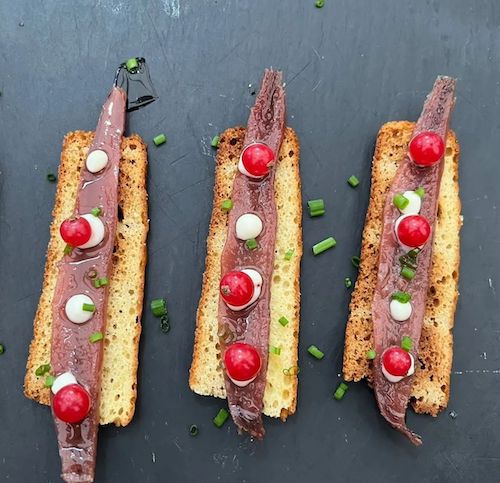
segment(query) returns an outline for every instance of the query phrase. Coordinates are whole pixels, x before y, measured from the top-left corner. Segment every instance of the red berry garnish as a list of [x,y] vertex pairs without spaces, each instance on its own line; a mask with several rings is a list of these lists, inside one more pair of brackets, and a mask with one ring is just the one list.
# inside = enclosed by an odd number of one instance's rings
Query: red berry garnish
[[244,167],[252,176],[263,177],[269,173],[269,167],[273,162],[275,158],[273,151],[266,145],[262,143],[253,143],[246,147],[242,153],[241,158]]
[[420,247],[427,242],[431,234],[431,228],[429,223],[426,218],[420,215],[409,215],[401,217],[401,218],[397,225],[397,237],[402,244],[412,248]]
[[382,362],[383,366],[388,373],[394,376],[406,376],[411,368],[412,360],[410,354],[406,351],[399,347],[395,346],[389,348],[385,350],[382,356]]
[[77,247],[86,243],[89,241],[92,232],[90,224],[84,217],[73,217],[63,221],[60,227],[60,232],[61,236],[66,243],[74,247]]
[[220,283],[220,292],[223,299],[227,304],[238,307],[248,304],[252,298],[255,290],[253,281],[247,273],[240,271],[231,271],[224,275]]
[[411,140],[409,144],[409,154],[411,159],[418,165],[424,167],[428,167],[437,163],[443,156],[445,148],[444,142],[441,136],[434,132],[428,131],[420,133]]
[[89,393],[79,384],[70,384],[63,387],[53,396],[52,406],[55,416],[62,421],[69,423],[77,423],[82,421],[89,413],[91,405],[91,401]]
[[258,351],[254,346],[245,343],[237,342],[229,346],[224,353],[224,362],[227,373],[230,378],[237,381],[249,381],[256,377],[260,370],[261,366],[261,358]]

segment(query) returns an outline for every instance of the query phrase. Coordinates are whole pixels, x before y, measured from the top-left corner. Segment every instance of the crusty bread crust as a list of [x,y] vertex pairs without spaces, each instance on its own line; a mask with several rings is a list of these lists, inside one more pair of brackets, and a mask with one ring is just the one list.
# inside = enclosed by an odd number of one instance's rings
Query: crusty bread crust
[[[435,416],[448,404],[453,352],[453,342],[452,331],[458,294],[458,281],[460,258],[459,232],[462,224],[458,182],[458,165],[460,150],[456,135],[451,130],[448,134],[435,230],[431,276],[414,383],[411,395],[411,402],[415,411]],[[369,206],[366,217],[361,250],[359,273],[350,304],[350,313],[346,330],[343,371],[346,381],[358,381],[363,378],[371,379],[371,365],[365,354],[373,347],[371,309],[376,282],[383,209],[385,197],[400,162],[404,157],[415,123],[401,121],[387,123],[379,130],[372,167],[372,181]]]
[[[118,201],[120,206],[112,273],[110,279],[107,314],[108,321],[105,335],[101,394],[100,401],[100,424],[113,423],[118,426],[125,426],[131,421],[135,409],[139,342],[144,289],[144,277],[147,254],[146,241],[149,223],[147,209],[146,175],[147,171],[147,147],[138,135],[123,138],[120,167]],[[43,282],[43,287],[34,322],[34,335],[30,347],[23,391],[27,397],[46,405],[50,404],[50,390],[44,387],[44,377],[37,377],[34,370],[41,365],[50,362],[52,316],[51,304],[58,274],[57,263],[61,258],[65,244],[59,235],[59,224],[73,213],[81,169],[94,136],[94,132],[74,131],[65,136],[58,175],[58,182]]]
[[[299,165],[299,142],[295,132],[287,127],[279,155],[275,180],[275,195],[278,217],[274,268],[271,289],[270,310],[271,314],[270,335],[270,345],[281,347],[280,357],[270,354],[267,375],[267,383],[264,398],[264,414],[284,420],[296,410],[298,377],[291,370],[292,375],[286,375],[283,370],[298,366],[298,343],[300,308],[300,262],[302,254],[302,210]],[[203,278],[203,285],[197,315],[194,349],[189,381],[191,389],[198,394],[226,398],[218,340],[218,307],[221,254],[227,237],[227,214],[220,209],[222,201],[231,197],[233,183],[246,130],[240,127],[227,130],[221,135],[216,167],[213,207],[207,242],[206,268]],[[286,316],[290,323],[284,328],[278,321],[281,316]],[[295,252],[290,262],[284,259],[285,253],[291,249]]]

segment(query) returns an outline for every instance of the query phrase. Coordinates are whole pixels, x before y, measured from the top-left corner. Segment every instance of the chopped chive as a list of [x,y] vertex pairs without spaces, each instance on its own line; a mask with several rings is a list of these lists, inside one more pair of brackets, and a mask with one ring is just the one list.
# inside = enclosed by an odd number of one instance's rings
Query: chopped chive
[[374,349],[370,349],[366,354],[366,358],[369,360],[374,360],[376,357],[376,351]]
[[228,418],[229,417],[229,413],[225,408],[221,408],[215,418],[214,417],[213,422],[218,428],[222,427],[225,422]]
[[103,278],[96,279],[94,282],[95,289],[96,288],[100,288],[101,287],[109,284],[109,281],[107,277],[101,277]]
[[406,351],[408,352],[412,350],[413,346],[413,339],[408,336],[403,336],[401,342],[401,348]]
[[92,304],[83,303],[82,306],[82,310],[88,312],[94,312],[95,310],[95,306],[96,305]]
[[104,336],[102,332],[97,331],[97,332],[92,333],[89,337],[89,341],[92,343],[95,343],[104,339]]
[[57,179],[56,175],[52,173],[48,173],[47,176],[47,180],[50,182],[55,182]]
[[287,318],[284,316],[283,316],[279,318],[279,322],[283,327],[287,326],[289,322]]
[[320,254],[325,251],[336,246],[336,240],[332,237],[330,237],[316,244],[312,247],[313,254],[316,255]]
[[35,371],[35,375],[39,377],[44,375],[49,372],[50,372],[51,368],[50,364],[41,364]]
[[411,268],[407,266],[403,266],[401,272],[400,271],[401,276],[408,280],[412,280],[415,276],[416,272]]
[[416,259],[418,255],[421,250],[422,249],[416,248],[415,248],[411,250],[406,255],[412,259]]
[[324,353],[320,350],[314,345],[312,345],[307,349],[309,353],[309,354],[316,358],[316,359],[320,360],[324,357]]
[[422,199],[424,198],[425,194],[425,189],[422,187],[418,187],[414,192]]
[[290,261],[293,256],[294,252],[294,249],[289,249],[285,254],[284,258],[286,261]]
[[158,299],[156,299],[152,300],[150,304],[151,310],[154,316],[157,317],[162,317],[166,315],[167,311],[166,300],[162,298]]
[[325,212],[325,205],[323,199],[316,199],[314,200],[310,200],[307,202],[309,214],[312,217],[322,216]]
[[55,380],[55,377],[52,375],[48,375],[45,380],[44,385],[47,388],[53,387],[52,386]]
[[232,209],[233,205],[233,203],[231,199],[227,199],[223,201],[222,200],[221,207],[222,211],[228,212]]
[[348,277],[346,277],[344,281],[345,285],[346,288],[350,288],[352,285],[352,280]]
[[360,264],[360,257],[358,256],[355,256],[351,257],[351,262],[354,267],[359,268]]
[[271,353],[279,356],[281,353],[281,347],[269,346],[269,352]]
[[245,244],[247,248],[247,249],[252,250],[256,250],[254,249],[258,248],[258,243],[253,237],[252,239],[246,240]]
[[320,8],[324,7],[325,3],[325,0],[317,0],[315,3],[316,8]]
[[91,214],[96,217],[100,216],[102,213],[102,211],[100,207],[96,207],[91,210]]
[[350,186],[354,188],[358,186],[360,182],[358,178],[354,175],[353,175],[349,177],[347,181]]
[[164,133],[158,135],[153,138],[153,141],[156,146],[159,146],[165,143],[166,143],[167,139]]
[[344,396],[348,389],[348,385],[343,382],[341,383],[340,383],[336,390],[334,394],[334,398],[337,400],[339,400],[343,399]]
[[345,391],[349,390],[348,389],[348,385],[344,382],[340,383],[339,387]]
[[399,193],[393,197],[393,203],[399,210],[403,210],[407,207],[409,203],[409,199],[407,198],[403,195]]
[[189,429],[189,431],[190,435],[194,437],[198,435],[199,431],[197,425],[193,424],[192,424]]
[[220,143],[220,137],[218,134],[211,139],[211,147],[216,148],[218,148]]
[[291,367],[283,369],[283,374],[287,376],[295,376],[299,374],[300,373],[300,369],[299,366],[291,366]]
[[3,344],[0,344],[0,355],[4,353],[5,352],[5,348]]
[[162,316],[160,320],[160,328],[162,332],[167,333],[170,331],[170,324],[168,315],[167,314],[163,316]]
[[395,291],[391,296],[391,300],[396,300],[401,303],[406,303],[410,301],[411,299],[411,294],[407,292],[401,291]]
[[73,247],[71,245],[67,244],[66,245],[63,252],[64,252],[65,255],[70,255],[72,253],[73,249]]
[[126,67],[129,72],[134,73],[135,73],[139,66],[139,64],[137,60],[138,59],[134,57],[129,59],[126,62]]

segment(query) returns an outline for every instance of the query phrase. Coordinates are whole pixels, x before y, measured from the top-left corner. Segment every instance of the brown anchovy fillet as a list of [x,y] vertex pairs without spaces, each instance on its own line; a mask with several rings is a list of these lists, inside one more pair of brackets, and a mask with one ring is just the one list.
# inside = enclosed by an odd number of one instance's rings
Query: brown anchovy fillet
[[[442,160],[434,166],[421,168],[411,161],[407,155],[400,164],[385,201],[377,283],[372,306],[372,314],[375,348],[377,356],[374,362],[374,388],[377,402],[383,417],[395,428],[405,435],[416,445],[420,445],[423,440],[406,426],[405,416],[414,377],[407,377],[397,383],[390,383],[382,373],[380,357],[385,349],[391,346],[400,346],[402,337],[409,336],[413,341],[412,355],[417,362],[418,349],[426,303],[432,258],[433,237],[443,165]],[[408,282],[400,275],[401,267],[399,258],[406,253],[396,240],[394,229],[394,222],[401,214],[392,202],[394,194],[423,187],[425,191],[420,214],[426,217],[433,229],[431,237],[418,255],[418,267],[414,279]],[[432,91],[427,98],[421,115],[416,125],[413,136],[423,131],[433,131],[439,134],[446,143],[449,120],[455,101],[454,97],[456,80],[448,77],[439,76],[436,80]],[[397,322],[392,319],[389,309],[390,295],[397,290],[410,292],[413,310],[410,318],[404,322]]]
[[[262,440],[265,433],[262,420],[263,399],[266,382],[269,344],[270,302],[270,283],[273,270],[277,216],[274,194],[274,183],[275,169],[271,168],[269,175],[260,180],[252,179],[238,171],[233,186],[232,199],[234,206],[229,214],[228,225],[228,235],[221,259],[221,276],[230,271],[251,268],[257,270],[262,276],[263,282],[261,294],[258,300],[249,307],[241,311],[231,311],[220,297],[218,315],[220,347],[222,355],[227,346],[236,341],[244,342],[255,346],[261,355],[262,367],[258,377],[246,387],[237,387],[225,374],[225,384],[229,408],[233,419],[239,430],[247,431],[252,436]],[[250,115],[243,146],[256,142],[266,143],[278,157],[284,133],[286,113],[285,98],[281,72],[266,69],[260,91]],[[248,250],[244,242],[235,237],[235,223],[239,216],[248,212],[257,214],[263,222],[263,230],[258,239],[259,247],[255,250]]]

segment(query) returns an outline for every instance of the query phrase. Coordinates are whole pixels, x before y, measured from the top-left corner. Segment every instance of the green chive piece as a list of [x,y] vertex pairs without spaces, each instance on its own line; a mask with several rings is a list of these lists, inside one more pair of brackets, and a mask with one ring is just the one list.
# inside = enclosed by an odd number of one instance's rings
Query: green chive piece
[[91,210],[91,214],[96,217],[100,216],[102,213],[102,211],[100,207],[96,207]]
[[281,353],[281,347],[269,346],[269,352],[271,353],[279,356]]
[[109,284],[109,281],[107,277],[103,277],[95,280],[94,283],[95,288],[99,288],[101,287]]
[[334,393],[334,398],[339,401],[342,400],[345,395],[346,391],[347,393],[348,388],[347,384],[341,382]]
[[162,316],[160,320],[160,328],[162,332],[167,333],[170,331],[170,326],[169,317],[167,313],[166,315]]
[[285,254],[284,258],[286,261],[290,261],[294,254],[294,249],[289,249]]
[[221,207],[222,211],[228,212],[232,209],[233,205],[233,203],[231,199],[227,199],[223,201],[222,200]]
[[339,387],[345,391],[349,390],[348,389],[348,385],[344,382],[340,383]]
[[167,139],[164,133],[158,135],[153,138],[153,141],[156,146],[159,146],[165,143],[166,143]]
[[220,137],[221,136],[217,135],[213,137],[211,141],[211,147],[216,148],[216,150],[219,146],[220,142]]
[[402,277],[408,280],[412,280],[415,276],[416,272],[411,268],[407,266],[403,266],[401,271],[400,273]]
[[151,310],[154,316],[157,317],[161,317],[166,315],[167,311],[166,300],[162,298],[158,299],[156,299],[152,300],[150,304]]
[[67,244],[64,249],[64,251],[63,251],[65,255],[70,255],[72,253],[73,247],[71,245]]
[[256,250],[254,249],[258,248],[258,242],[254,239],[248,239],[250,240],[246,240],[245,244],[247,248],[247,249],[252,250]]
[[307,349],[309,353],[309,354],[316,358],[316,359],[320,360],[324,357],[324,353],[320,350],[314,345],[312,345]]
[[330,237],[316,244],[312,247],[313,254],[316,255],[320,254],[325,251],[336,246],[336,240],[332,237]]
[[104,336],[102,332],[94,332],[89,336],[89,340],[91,343],[95,343],[104,339]]
[[189,432],[192,437],[194,437],[198,435],[199,431],[197,425],[193,424],[192,424],[189,429]]
[[325,205],[323,199],[314,199],[316,200],[311,200],[307,202],[309,214],[312,217],[322,216],[325,212]]
[[376,357],[376,351],[374,349],[370,349],[366,354],[366,358],[369,360],[374,360]]
[[41,364],[35,371],[35,375],[39,377],[44,375],[49,372],[50,372],[51,368],[50,364]]
[[284,327],[288,325],[289,321],[285,316],[281,316],[283,317],[280,317],[278,321],[279,321],[280,324]]
[[353,175],[349,177],[347,181],[350,186],[354,188],[358,186],[360,182],[358,178],[354,175]]
[[407,198],[403,195],[399,193],[393,197],[393,203],[399,210],[403,210],[407,207],[409,203],[409,199]]
[[229,413],[225,408],[221,408],[215,418],[213,420],[214,425],[219,428],[222,427],[225,422],[228,418],[229,417]]
[[5,348],[3,344],[0,344],[0,355],[4,353],[5,352]]
[[137,58],[133,57],[135,58],[131,58],[126,61],[126,67],[129,72],[134,73],[135,73],[139,66],[139,64],[137,60]]
[[352,285],[352,280],[348,277],[346,277],[344,281],[345,285],[346,288],[350,288]]
[[425,194],[425,189],[422,187],[418,187],[414,192],[422,199],[424,198]]
[[48,173],[47,176],[47,180],[50,182],[55,182],[57,179],[56,175],[52,173]]
[[413,346],[413,339],[408,336],[403,336],[401,342],[401,348],[406,351],[408,352],[412,350]]
[[354,267],[359,268],[360,264],[360,257],[358,256],[355,256],[351,257],[351,262]]
[[396,300],[401,303],[406,303],[410,301],[411,299],[411,294],[407,292],[399,291],[395,291],[391,296],[391,300]]
[[324,7],[325,3],[325,0],[317,0],[315,3],[316,8],[320,8]]
[[94,312],[95,310],[95,306],[96,305],[92,304],[83,303],[82,306],[82,310],[88,312]]
[[295,376],[299,374],[300,373],[300,369],[299,366],[291,366],[291,367],[283,369],[283,374],[287,376]]
[[52,375],[48,375],[45,380],[44,385],[44,386],[48,388],[52,387],[53,384],[55,380],[55,377]]

